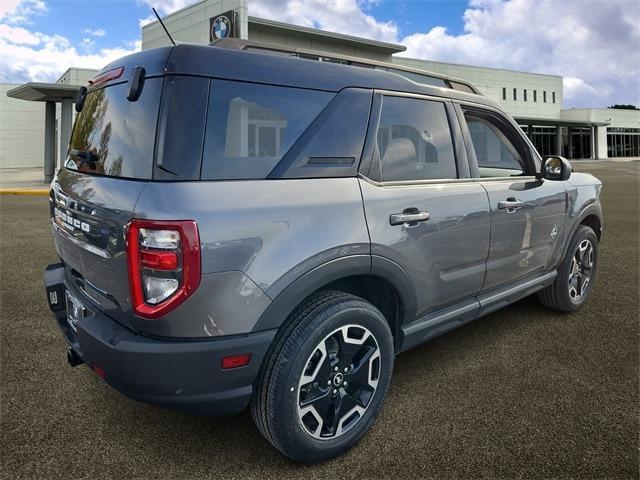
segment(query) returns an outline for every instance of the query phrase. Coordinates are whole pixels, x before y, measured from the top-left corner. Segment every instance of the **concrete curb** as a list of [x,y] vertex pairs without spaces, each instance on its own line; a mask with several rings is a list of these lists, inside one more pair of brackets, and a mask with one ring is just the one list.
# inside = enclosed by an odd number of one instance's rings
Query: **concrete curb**
[[23,189],[17,188],[15,189],[0,189],[0,195],[37,195],[46,196],[50,193],[48,188],[38,189],[31,189],[25,188]]

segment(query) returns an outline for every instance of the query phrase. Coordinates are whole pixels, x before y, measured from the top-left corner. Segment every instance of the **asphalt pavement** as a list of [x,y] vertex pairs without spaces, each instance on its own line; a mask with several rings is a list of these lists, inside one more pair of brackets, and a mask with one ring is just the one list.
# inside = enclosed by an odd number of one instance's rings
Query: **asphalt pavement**
[[86,367],[70,368],[65,359],[66,346],[46,305],[43,287],[43,268],[56,260],[52,244],[46,197],[0,196],[0,479],[156,478],[160,479],[231,478],[501,478],[638,478],[639,392],[639,202],[640,162],[621,163],[606,162],[578,164],[575,169],[594,172],[604,183],[605,230],[601,246],[600,269],[592,298],[578,313],[567,315],[546,310],[531,297],[397,357],[390,393],[371,432],[350,453],[322,465],[300,466],[279,455],[258,433],[248,412],[225,418],[196,417],[131,401],[113,390]]

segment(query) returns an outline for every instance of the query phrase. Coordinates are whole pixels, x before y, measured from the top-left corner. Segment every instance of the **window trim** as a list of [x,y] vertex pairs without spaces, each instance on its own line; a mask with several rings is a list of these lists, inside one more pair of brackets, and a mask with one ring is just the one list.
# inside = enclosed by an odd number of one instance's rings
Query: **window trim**
[[[377,186],[410,185],[417,185],[451,183],[471,180],[466,146],[462,138],[459,121],[451,99],[446,97],[431,96],[406,92],[375,89],[363,152],[360,168],[357,176]],[[383,181],[381,173],[381,159],[377,144],[377,136],[381,118],[384,101],[384,97],[399,97],[438,102],[444,105],[452,142],[457,177],[452,179],[395,180],[391,181]]]
[[[538,178],[538,163],[532,153],[533,146],[522,130],[515,124],[503,113],[495,109],[482,105],[466,102],[459,102],[459,106],[462,119],[462,127],[465,137],[467,153],[473,178],[479,181],[510,181],[529,180]],[[523,175],[511,177],[480,177],[479,168],[469,128],[466,121],[464,114],[471,111],[471,113],[490,122],[501,131],[504,136],[509,140],[520,155],[525,164],[525,170]]]

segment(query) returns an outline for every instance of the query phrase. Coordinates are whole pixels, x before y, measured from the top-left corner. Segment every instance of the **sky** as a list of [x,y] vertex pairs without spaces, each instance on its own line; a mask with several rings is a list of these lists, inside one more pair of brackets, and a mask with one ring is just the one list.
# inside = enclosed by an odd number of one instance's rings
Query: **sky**
[[[565,108],[603,107],[614,104],[640,104],[640,1],[636,0],[248,0],[250,15],[406,45],[407,50],[403,55],[415,58],[558,75],[564,76]],[[55,81],[68,67],[100,68],[112,60],[140,49],[140,25],[150,17],[152,6],[164,15],[193,2],[193,0],[0,0],[0,82]]]

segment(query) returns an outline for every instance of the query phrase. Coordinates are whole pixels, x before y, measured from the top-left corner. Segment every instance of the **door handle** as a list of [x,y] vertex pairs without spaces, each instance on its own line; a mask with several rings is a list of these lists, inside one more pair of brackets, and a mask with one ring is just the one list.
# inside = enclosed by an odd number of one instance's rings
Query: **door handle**
[[508,200],[498,202],[498,209],[506,209],[508,213],[512,213],[524,206],[524,202],[520,201],[513,197],[511,197],[506,199]]
[[430,219],[430,214],[424,211],[420,211],[416,208],[409,208],[402,211],[402,213],[390,214],[389,221],[392,226],[401,225],[409,226],[413,226],[417,225],[417,223],[426,221]]

